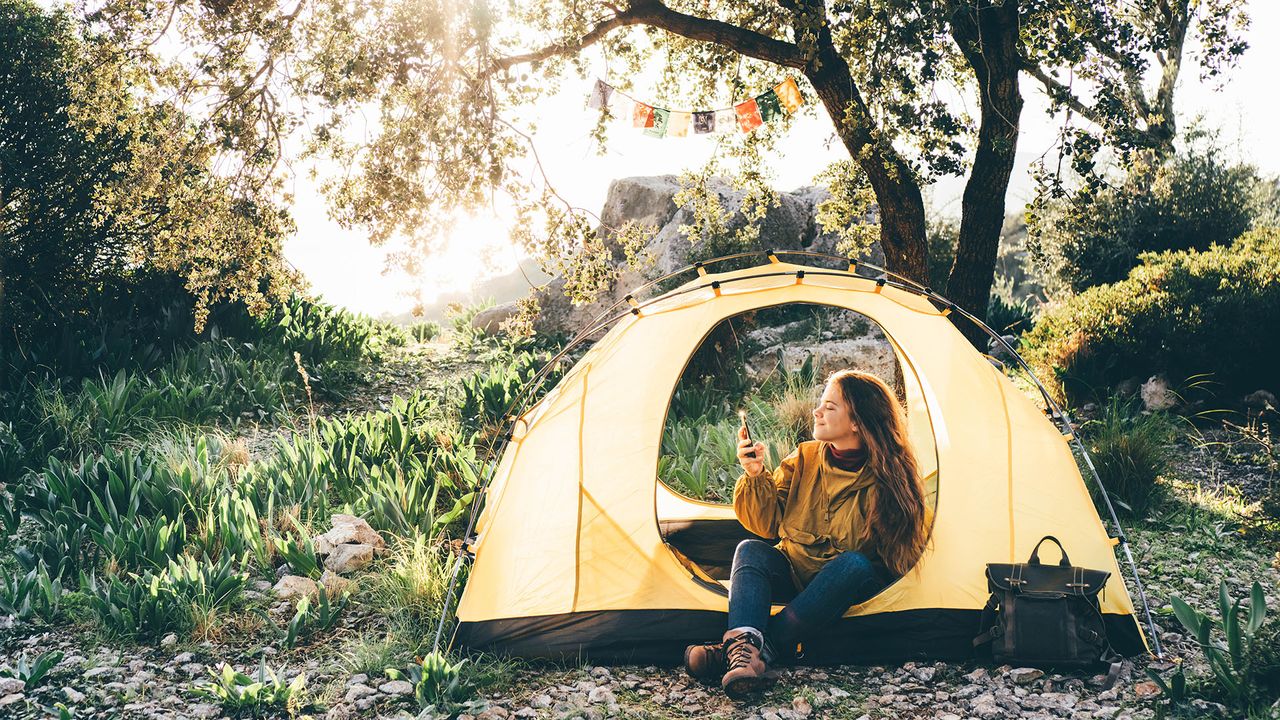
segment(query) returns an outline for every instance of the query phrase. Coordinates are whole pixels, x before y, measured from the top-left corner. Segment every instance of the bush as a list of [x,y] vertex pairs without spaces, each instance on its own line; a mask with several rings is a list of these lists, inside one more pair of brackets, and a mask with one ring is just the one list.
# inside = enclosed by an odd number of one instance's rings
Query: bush
[[[1170,422],[1159,414],[1140,415],[1135,408],[1113,399],[1106,407],[1101,418],[1085,423],[1082,428],[1094,466],[1118,514],[1142,518],[1160,496],[1159,477],[1166,472],[1170,464],[1171,452],[1168,446],[1172,439]],[[1095,503],[1101,504],[1101,488],[1090,487]]]
[[1074,291],[1122,280],[1139,262],[1141,253],[1208,249],[1210,245],[1227,243],[1249,228],[1258,211],[1253,201],[1263,183],[1252,166],[1226,163],[1221,158],[1221,150],[1210,143],[1198,143],[1157,170],[1149,180],[1132,179],[1125,184],[1102,191],[1090,199],[1061,199],[1032,214],[1028,244],[1034,262],[1042,273]]
[[232,557],[225,553],[218,561],[206,559],[198,561],[186,555],[158,573],[131,574],[126,578],[114,576],[100,580],[95,576],[89,576],[89,602],[103,628],[111,634],[124,637],[155,638],[171,631],[185,631],[191,629],[195,618],[194,611],[197,607],[206,612],[226,607],[240,596],[248,576],[237,571]]
[[1280,333],[1275,332],[1274,319],[1280,316],[1280,229],[1253,230],[1229,246],[1214,246],[1207,250],[1146,254],[1125,281],[1093,288],[1043,313],[1034,329],[1024,337],[1024,355],[1042,378],[1056,377],[1059,394],[1070,400],[1086,399],[1124,380],[1160,373],[1176,380],[1208,372],[1227,392],[1243,394],[1276,383],[1275,359],[1280,353]]
[[247,714],[257,717],[277,711],[286,711],[290,717],[307,705],[305,698],[307,679],[305,673],[298,673],[291,682],[285,683],[274,670],[266,665],[264,656],[253,678],[237,671],[225,662],[218,669],[209,668],[212,682],[195,686],[191,691],[194,696],[216,702],[227,712],[233,714]]

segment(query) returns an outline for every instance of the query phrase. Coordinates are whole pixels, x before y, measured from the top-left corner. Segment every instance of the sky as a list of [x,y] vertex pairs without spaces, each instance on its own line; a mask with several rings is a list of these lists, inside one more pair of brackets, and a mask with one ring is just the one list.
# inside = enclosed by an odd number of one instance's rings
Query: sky
[[[342,229],[328,215],[324,200],[301,168],[292,183],[298,232],[285,246],[286,258],[308,278],[314,291],[328,302],[370,315],[406,313],[415,303],[409,293],[416,288],[428,303],[438,294],[463,290],[478,278],[512,271],[520,255],[506,238],[510,219],[499,213],[480,217],[459,226],[444,250],[431,259],[422,277],[412,279],[397,271],[384,272],[387,247],[372,247],[363,232]],[[601,156],[590,137],[595,112],[584,107],[593,79],[566,83],[559,94],[542,100],[536,111],[543,120],[533,138],[548,177],[559,193],[575,205],[599,213],[612,178],[669,174],[703,167],[715,150],[715,139],[707,137],[653,139],[627,127],[614,127],[605,155]],[[1275,75],[1280,68],[1280,44],[1268,40],[1280,33],[1280,2],[1255,0],[1248,5],[1253,22],[1246,36],[1250,47],[1223,87],[1201,83],[1196,67],[1185,64],[1175,96],[1180,130],[1197,118],[1220,131],[1220,140],[1229,156],[1252,163],[1265,175],[1280,176],[1280,140],[1275,131],[1280,111]],[[823,111],[798,119],[771,158],[775,188],[785,191],[812,184],[814,176],[835,160],[847,157]],[[1053,146],[1055,123],[1046,113],[1047,102],[1037,83],[1023,80],[1024,105],[1015,168],[1007,198],[1007,211],[1015,211],[1031,198],[1030,172],[1031,164]],[[964,177],[943,179],[925,190],[930,210],[939,215],[958,216]],[[607,76],[602,64],[596,72],[607,82],[619,80]],[[636,97],[643,100],[645,89],[637,84]]]

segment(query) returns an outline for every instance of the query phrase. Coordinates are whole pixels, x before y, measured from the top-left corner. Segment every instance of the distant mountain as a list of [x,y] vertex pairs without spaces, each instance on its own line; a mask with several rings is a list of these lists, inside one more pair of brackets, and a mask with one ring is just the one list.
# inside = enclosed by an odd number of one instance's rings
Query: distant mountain
[[496,305],[526,297],[533,287],[540,286],[552,280],[551,276],[542,271],[534,259],[524,258],[519,263],[518,269],[509,273],[488,278],[480,281],[468,291],[443,294],[432,303],[424,306],[422,315],[416,316],[409,312],[383,315],[381,319],[405,325],[431,320],[440,321],[445,320],[447,308],[451,303],[471,304],[491,298]]

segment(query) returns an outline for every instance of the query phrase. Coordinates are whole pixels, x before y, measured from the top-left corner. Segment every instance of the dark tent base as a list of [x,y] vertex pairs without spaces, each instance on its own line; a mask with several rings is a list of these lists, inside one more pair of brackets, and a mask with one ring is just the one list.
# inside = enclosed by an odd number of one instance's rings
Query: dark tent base
[[[457,631],[457,642],[465,648],[521,657],[641,664],[679,664],[687,644],[720,639],[725,629],[727,615],[723,612],[679,610],[621,610],[576,613],[461,623]],[[841,619],[837,627],[819,640],[805,643],[800,663],[809,665],[894,663],[910,660],[963,660],[975,657],[971,639],[977,634],[981,610],[924,609]],[[1104,615],[1111,644],[1121,655],[1134,656],[1147,651],[1133,616],[1108,614]]]

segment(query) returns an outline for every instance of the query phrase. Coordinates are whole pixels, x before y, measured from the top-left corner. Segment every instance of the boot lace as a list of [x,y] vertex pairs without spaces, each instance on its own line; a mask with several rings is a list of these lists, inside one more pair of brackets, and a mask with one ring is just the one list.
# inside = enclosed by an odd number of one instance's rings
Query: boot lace
[[733,640],[727,649],[728,666],[732,669],[749,666],[757,649],[753,643],[745,635]]

